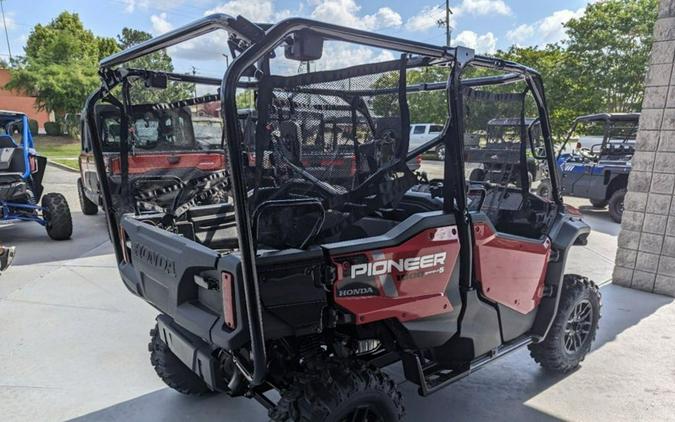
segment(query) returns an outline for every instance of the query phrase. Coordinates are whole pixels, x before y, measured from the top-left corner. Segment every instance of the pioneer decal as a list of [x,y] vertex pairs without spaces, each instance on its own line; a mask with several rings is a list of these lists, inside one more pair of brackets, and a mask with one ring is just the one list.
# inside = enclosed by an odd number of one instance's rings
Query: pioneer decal
[[379,291],[373,286],[362,283],[351,283],[337,290],[337,297],[351,297],[374,296],[379,296]]
[[[446,252],[437,252],[439,253],[430,254],[416,257],[412,257],[396,260],[387,259],[364,263],[355,264],[351,266],[351,271],[350,275],[352,279],[358,278],[360,276],[378,276],[391,273],[394,270],[400,272],[419,272],[418,276],[423,276],[430,273],[443,272],[443,268],[446,258]],[[422,270],[430,269],[430,271],[422,271]]]
[[145,246],[136,242],[132,242],[131,246],[131,250],[134,257],[164,272],[168,275],[175,277],[176,275],[176,265],[174,261],[157,252],[152,250]]

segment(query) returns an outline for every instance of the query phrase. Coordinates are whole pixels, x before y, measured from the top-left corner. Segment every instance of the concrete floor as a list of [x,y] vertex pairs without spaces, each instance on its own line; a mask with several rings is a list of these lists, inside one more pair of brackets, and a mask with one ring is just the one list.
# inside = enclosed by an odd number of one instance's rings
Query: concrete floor
[[[0,228],[0,240],[18,246],[16,265],[0,277],[0,413],[2,420],[61,420],[75,418],[86,420],[196,420],[265,421],[267,413],[254,401],[217,396],[202,398],[185,397],[165,387],[155,374],[149,362],[147,349],[148,331],[154,323],[155,310],[125,290],[116,272],[102,216],[82,216],[72,187],[77,176],[50,168],[45,179],[52,183],[47,189],[67,192],[75,221],[73,240],[60,243],[48,240],[42,227],[25,224]],[[594,349],[578,371],[565,377],[547,376],[529,357],[526,349],[518,351],[428,398],[418,397],[414,385],[401,383],[409,421],[446,420],[575,420],[582,421],[675,420],[675,360],[671,357],[675,339],[675,301],[669,298],[626,289],[609,284],[603,288],[603,316]],[[606,213],[582,209],[594,230],[587,247],[578,248],[569,264],[570,272],[593,273],[596,280],[605,282],[610,273],[619,226],[608,220]],[[386,369],[398,380],[402,381],[400,367]]]

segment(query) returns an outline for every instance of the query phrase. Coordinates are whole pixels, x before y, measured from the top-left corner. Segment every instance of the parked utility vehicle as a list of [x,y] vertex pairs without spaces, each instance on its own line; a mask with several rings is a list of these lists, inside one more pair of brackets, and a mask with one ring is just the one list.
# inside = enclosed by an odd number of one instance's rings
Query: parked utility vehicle
[[[109,104],[99,104],[95,111],[96,125],[104,156],[105,174],[113,188],[120,190],[126,185],[135,185],[134,201],[117,205],[122,213],[136,207],[141,210],[153,209],[157,206],[167,206],[175,200],[178,188],[208,184],[210,192],[200,199],[200,203],[218,201],[225,197],[224,190],[226,184],[224,155],[221,148],[213,149],[213,139],[206,140],[201,130],[199,139],[193,125],[192,114],[188,103],[163,110],[151,104],[136,104],[126,118],[126,142],[129,152],[122,162],[120,155],[121,129],[122,125],[120,109]],[[86,215],[96,214],[102,202],[99,177],[96,172],[90,132],[83,116],[82,123],[82,150],[79,158],[80,176],[77,182],[81,210]],[[217,100],[217,98],[208,96],[192,103],[200,103]]]
[[[577,117],[558,156],[557,162],[561,169],[562,178],[561,186],[562,194],[566,196],[587,198],[595,208],[608,208],[610,217],[619,224],[622,218],[624,198],[626,194],[632,159],[634,154],[640,113],[602,113]],[[577,148],[567,153],[565,147],[577,138],[593,136],[600,140],[589,148]],[[538,188],[539,194],[544,196],[548,194],[550,187],[549,179],[544,179]]]
[[[576,368],[590,349],[601,313],[598,287],[583,276],[563,274],[571,245],[584,243],[590,231],[577,212],[562,203],[556,180],[552,177],[553,200],[532,195],[526,174],[521,186],[465,180],[463,135],[484,133],[491,119],[518,116],[525,106],[540,119],[542,138],[520,137],[520,168],[524,170],[528,155],[545,162],[551,174],[557,173],[541,75],[517,63],[475,54],[470,48],[437,46],[300,18],[290,18],[272,26],[220,14],[209,16],[101,60],[102,87],[88,98],[86,114],[108,222],[122,280],[129,290],[160,310],[156,327],[151,330],[150,359],[159,376],[172,388],[190,395],[215,391],[258,399],[274,421],[399,421],[404,413],[403,398],[394,381],[379,368],[402,361],[405,377],[427,396],[507,353],[528,345],[535,360],[547,369],[566,373]],[[220,91],[231,199],[227,202],[198,206],[192,201],[199,193],[179,194],[176,206],[145,212],[137,210],[116,218],[114,204],[134,197],[133,185],[117,191],[106,176],[104,145],[94,112],[100,100],[121,105],[120,113],[134,108],[129,99],[112,97],[139,77],[145,86],[163,87],[162,74],[137,72],[123,67],[132,60],[216,29],[227,31],[233,60],[222,79],[211,82]],[[301,129],[317,121],[316,112],[327,121],[352,121],[341,128],[340,139],[352,150],[359,170],[349,185],[336,185],[305,167],[296,152],[308,145],[320,152],[329,148]],[[449,104],[438,102],[450,115],[439,136],[409,152],[409,94],[445,93]],[[388,49],[391,60],[333,68],[324,60],[333,48]],[[406,161],[440,145],[445,145],[444,179],[429,182],[413,174]],[[246,136],[236,98],[243,89],[255,90],[254,158],[246,156]],[[443,67],[439,81],[407,86],[407,74],[435,66]],[[397,117],[402,137],[378,136],[373,116]],[[318,71],[294,75],[288,62],[314,62]],[[129,131],[121,130],[119,160],[129,160]],[[492,76],[463,78],[474,68],[489,69]],[[277,404],[265,393],[277,389],[281,397]],[[175,76],[190,82],[191,74]]]
[[[465,144],[468,148],[465,158],[466,162],[479,165],[473,168],[469,176],[470,181],[486,181],[494,183],[512,183],[517,184],[521,183],[521,149],[527,150],[527,144],[532,142],[520,142],[524,138],[533,137],[532,143],[537,143],[537,138],[541,136],[540,131],[539,119],[533,118],[494,118],[488,121],[484,138],[478,134],[471,136],[465,136]],[[541,160],[537,160],[526,153],[525,175],[531,184],[537,178],[538,172],[537,168]]]
[[49,193],[42,196],[43,190],[42,181],[47,163],[47,158],[37,155],[28,123],[28,117],[23,113],[11,111],[0,111],[0,224],[27,221],[35,222],[45,227],[48,235],[55,240],[64,240],[70,238],[72,231],[72,220],[68,204],[64,196],[59,193]]

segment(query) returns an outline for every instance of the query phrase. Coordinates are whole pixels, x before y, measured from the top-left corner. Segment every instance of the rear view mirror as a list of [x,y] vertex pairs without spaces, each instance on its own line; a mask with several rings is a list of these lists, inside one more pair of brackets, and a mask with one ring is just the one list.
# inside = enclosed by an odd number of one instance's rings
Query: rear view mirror
[[287,59],[299,61],[308,61],[317,60],[322,57],[323,45],[323,38],[317,34],[309,30],[302,30],[297,32],[291,37],[287,38],[285,49],[285,56]]

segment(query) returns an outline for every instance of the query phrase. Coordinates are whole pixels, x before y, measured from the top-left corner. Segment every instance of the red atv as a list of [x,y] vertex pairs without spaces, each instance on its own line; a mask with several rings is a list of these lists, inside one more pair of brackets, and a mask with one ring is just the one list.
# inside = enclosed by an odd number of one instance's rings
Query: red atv
[[[589,351],[600,319],[600,294],[594,283],[581,276],[563,274],[570,247],[585,243],[591,228],[561,202],[556,177],[551,177],[552,200],[531,194],[527,163],[530,156],[557,174],[542,80],[538,72],[516,63],[474,54],[472,49],[441,47],[299,18],[287,19],[273,26],[254,24],[243,18],[215,14],[104,59],[101,63],[102,87],[87,100],[86,113],[105,209],[122,279],[130,291],[161,311],[150,340],[151,361],[161,379],[179,392],[198,395],[215,391],[258,399],[274,421],[399,421],[404,413],[402,394],[381,368],[400,362],[405,376],[425,397],[507,353],[528,345],[535,360],[546,369],[565,373],[576,368]],[[173,79],[219,87],[230,186],[228,202],[200,204],[196,200],[209,189],[180,189],[172,207],[150,212],[138,208],[117,218],[115,204],[135,201],[133,185],[114,185],[106,175],[106,152],[95,110],[100,101],[116,104],[122,118],[132,106],[126,98],[111,98],[116,86],[127,87],[129,75],[143,77],[144,86],[160,88]],[[233,60],[221,82],[188,75],[158,74],[123,68],[128,61],[214,30],[226,30]],[[508,174],[478,182],[467,180],[464,140],[485,137],[490,120],[520,116],[518,127],[526,128],[525,118],[542,128],[536,137],[522,131],[501,159]],[[310,130],[319,113],[324,122],[339,122],[338,144],[352,151],[357,169],[349,183],[333,184],[329,172],[317,173],[302,162],[300,151],[331,152],[330,142],[317,142],[317,132],[328,138],[333,125]],[[443,131],[435,138],[409,152],[410,112],[421,104],[448,111]],[[443,178],[430,181],[412,173],[406,162],[441,145],[445,147]],[[331,51],[356,47],[360,49],[387,49],[386,61],[330,68]],[[242,88],[255,91],[255,130],[245,131],[236,97]],[[128,124],[120,132],[119,162],[131,160]],[[317,71],[294,74],[287,62],[315,62]],[[381,133],[374,121],[383,116],[400,126],[395,132]],[[164,109],[201,101],[198,97],[160,105]],[[275,404],[266,394],[276,389],[282,398]],[[411,86],[407,80],[426,80]],[[120,166],[122,178],[129,167]]]

